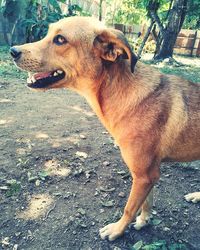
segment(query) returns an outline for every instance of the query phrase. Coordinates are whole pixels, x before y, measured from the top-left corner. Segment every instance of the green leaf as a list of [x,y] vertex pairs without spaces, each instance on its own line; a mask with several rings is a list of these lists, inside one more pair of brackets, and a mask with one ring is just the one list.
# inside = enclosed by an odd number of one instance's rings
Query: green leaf
[[61,10],[59,5],[57,1],[55,0],[49,0],[50,5],[52,5],[54,9],[58,11],[60,14],[61,12]]
[[143,241],[140,241],[136,242],[133,246],[132,250],[138,250],[142,249],[143,243]]
[[169,250],[187,250],[187,248],[185,244],[173,243],[175,244],[169,245],[168,249],[169,247]]
[[45,180],[49,175],[49,173],[48,172],[43,170],[44,171],[39,172],[38,175],[41,180]]
[[143,248],[141,249],[146,250],[167,250],[166,241],[162,240],[156,242],[154,242],[148,245],[143,246]]
[[6,196],[10,197],[10,196],[14,195],[19,192],[20,192],[21,188],[21,186],[20,182],[19,182],[14,179],[10,180],[8,180],[7,183],[9,185],[9,189],[6,193]]
[[162,221],[163,220],[157,219],[153,219],[151,222],[151,224],[155,226],[160,224]]

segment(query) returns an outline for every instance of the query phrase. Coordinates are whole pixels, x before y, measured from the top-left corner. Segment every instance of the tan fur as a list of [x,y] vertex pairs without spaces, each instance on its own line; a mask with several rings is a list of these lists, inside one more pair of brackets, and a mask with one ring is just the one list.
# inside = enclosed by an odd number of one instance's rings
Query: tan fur
[[[46,88],[71,88],[85,97],[101,121],[114,138],[119,146],[123,158],[129,169],[134,180],[129,198],[122,217],[118,222],[110,224],[100,231],[101,237],[113,240],[123,233],[128,224],[134,219],[138,210],[142,207],[142,213],[136,224],[137,229],[149,218],[152,202],[151,198],[146,199],[160,175],[159,170],[160,162],[166,159],[184,161],[200,159],[200,87],[176,76],[164,75],[151,67],[138,62],[132,74],[129,63],[133,69],[134,56],[123,34],[108,28],[93,19],[84,17],[74,17],[65,19],[51,25],[47,36],[39,42],[17,46],[22,53],[21,58],[16,62],[19,67],[27,71],[41,72],[59,69],[64,70],[66,74],[64,79]],[[58,46],[52,42],[56,34],[61,34],[69,41],[66,45]]]

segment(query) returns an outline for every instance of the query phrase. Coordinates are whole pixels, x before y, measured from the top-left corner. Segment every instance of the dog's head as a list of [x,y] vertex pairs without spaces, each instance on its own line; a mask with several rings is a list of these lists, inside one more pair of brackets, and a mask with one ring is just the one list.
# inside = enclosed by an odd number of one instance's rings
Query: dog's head
[[134,72],[134,67],[137,61],[137,58],[131,50],[130,46],[127,41],[122,32],[117,30],[105,27],[101,22],[89,17],[69,17],[71,18],[66,18],[50,25],[46,37],[39,41],[34,43],[30,43],[19,46],[12,47],[10,51],[13,58],[18,67],[29,72],[28,86],[32,88],[45,89],[52,88],[69,87],[76,88],[77,84],[79,80],[86,81],[90,79],[96,80],[108,66],[119,63],[119,61],[130,61],[130,70]]

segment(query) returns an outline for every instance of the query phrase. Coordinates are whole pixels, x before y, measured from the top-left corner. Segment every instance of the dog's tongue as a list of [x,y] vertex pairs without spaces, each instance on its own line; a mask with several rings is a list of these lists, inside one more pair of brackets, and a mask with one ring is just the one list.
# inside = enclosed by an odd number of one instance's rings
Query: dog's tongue
[[39,72],[41,73],[36,73],[34,74],[34,78],[37,80],[49,77],[51,74],[51,72]]

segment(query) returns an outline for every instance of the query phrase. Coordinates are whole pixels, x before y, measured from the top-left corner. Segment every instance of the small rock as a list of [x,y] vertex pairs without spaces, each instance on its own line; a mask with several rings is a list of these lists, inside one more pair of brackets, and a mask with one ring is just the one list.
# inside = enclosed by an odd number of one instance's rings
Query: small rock
[[86,213],[86,211],[84,209],[80,208],[76,211],[82,215],[85,215]]
[[71,232],[75,235],[78,233],[75,231]]
[[109,166],[110,164],[110,162],[108,161],[104,161],[103,164],[105,166]]
[[114,250],[123,250],[120,248],[115,246],[113,249]]
[[76,156],[81,157],[83,157],[85,160],[88,156],[88,154],[84,152],[77,151],[76,154]]
[[153,210],[152,209],[152,214],[155,215],[157,215],[157,211]]
[[166,58],[162,61],[165,63],[169,63],[170,62],[170,58]]
[[2,186],[1,185],[0,190],[8,190],[9,189],[8,186]]
[[28,230],[27,239],[30,239],[28,238],[32,239],[33,237],[33,235],[31,231],[32,230]]
[[82,139],[86,139],[86,136],[82,134],[80,134],[80,138]]
[[35,182],[36,187],[37,186],[40,186],[41,181],[37,179]]
[[171,228],[165,227],[164,226],[163,231],[167,232],[171,230],[169,229]]
[[85,171],[86,178],[89,179],[91,176],[91,171]]
[[14,245],[12,250],[18,250],[18,244],[16,244]]
[[100,214],[104,213],[105,210],[104,209],[100,209]]
[[120,192],[118,195],[119,197],[124,198],[125,197],[125,193],[124,192]]
[[99,192],[97,190],[94,195],[94,196],[98,196],[99,194]]
[[9,237],[5,237],[1,242],[3,246],[8,246],[10,244],[9,241]]
[[21,235],[21,232],[16,232],[15,235],[17,237]]

